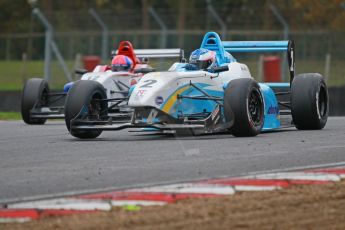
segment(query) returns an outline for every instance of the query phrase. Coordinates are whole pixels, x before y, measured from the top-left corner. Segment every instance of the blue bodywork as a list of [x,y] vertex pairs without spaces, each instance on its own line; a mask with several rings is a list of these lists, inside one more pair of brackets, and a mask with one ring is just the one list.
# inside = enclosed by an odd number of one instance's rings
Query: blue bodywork
[[218,34],[214,32],[208,32],[204,37],[200,48],[202,48],[214,51],[215,53],[216,51],[218,65],[228,64],[228,63],[236,61],[236,59],[229,53],[227,51],[223,45]]
[[236,52],[279,52],[288,51],[288,45],[289,41],[223,41],[222,44],[224,47],[224,49],[228,51],[233,53]]
[[[220,66],[237,60],[229,53],[244,52],[287,52],[289,48],[289,41],[222,41],[217,33],[213,32],[208,32],[204,37],[201,46],[201,48],[209,49],[215,51],[217,54],[218,63]],[[278,101],[274,92],[273,89],[277,87],[282,88],[289,88],[291,84],[287,83],[260,83],[259,85],[263,96],[265,108],[264,115],[264,122],[263,131],[268,130],[279,128],[281,126],[280,119],[280,114]],[[224,89],[228,86],[225,83],[223,87]]]
[[[217,105],[215,101],[209,100],[201,100],[185,99],[180,100],[176,100],[176,101],[169,112],[169,114],[177,118],[180,116],[194,114],[211,113]],[[202,96],[199,90],[192,87],[188,84],[187,84],[178,88],[175,92],[179,91],[184,88],[186,89],[178,94],[184,96]],[[224,91],[210,90],[206,88],[211,85],[203,83],[193,83],[198,87],[202,89],[202,90],[210,95],[217,97],[223,97]],[[165,101],[160,107],[160,109],[163,109],[165,105],[169,100],[176,93],[172,93],[169,98],[165,99]]]
[[213,32],[207,32],[204,37],[200,48],[208,49],[216,52],[219,65],[232,62],[237,60],[229,53],[244,52],[287,52],[288,50],[289,41],[222,41],[217,33]]
[[[263,131],[267,130],[276,129],[280,127],[280,114],[278,102],[273,90],[268,84],[260,83],[259,85],[263,96],[264,104],[264,122]],[[169,114],[176,118],[193,114],[200,114],[211,113],[216,107],[217,103],[211,100],[202,100],[185,99],[181,100],[177,100],[169,112]],[[207,89],[208,84],[200,83],[193,83],[202,90],[212,96],[224,98],[224,91],[220,91],[212,90]],[[182,96],[202,96],[199,90],[192,87],[188,87],[190,85],[185,85],[180,87],[175,91],[178,91],[183,88],[186,87],[188,88],[179,94]],[[171,98],[167,98],[164,103],[160,106],[160,110],[164,108],[165,104]]]
[[63,90],[66,94],[68,92],[74,83],[75,82],[68,82],[70,83],[66,83],[63,88]]
[[128,98],[130,96],[135,88],[135,85],[132,85],[129,90],[128,94]]
[[260,83],[259,84],[260,88],[263,96],[265,109],[264,114],[264,122],[263,131],[266,130],[274,129],[279,128],[281,124],[280,121],[280,114],[278,102],[273,90],[266,84]]

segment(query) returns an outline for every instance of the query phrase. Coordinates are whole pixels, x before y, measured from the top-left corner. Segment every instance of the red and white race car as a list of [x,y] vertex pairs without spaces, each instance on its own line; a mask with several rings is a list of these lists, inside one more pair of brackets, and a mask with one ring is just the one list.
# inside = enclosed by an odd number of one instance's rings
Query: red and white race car
[[[172,58],[176,57],[183,58],[183,50],[179,49],[140,49],[134,50],[132,44],[128,41],[122,41],[119,45],[118,49],[115,53],[113,60],[117,57],[121,57],[130,64],[130,68],[121,68],[123,63],[112,63],[112,65],[97,65],[91,73],[84,70],[76,70],[76,73],[82,75],[81,80],[73,82],[67,83],[64,87],[63,91],[54,92],[49,89],[48,82],[40,78],[33,78],[28,80],[25,84],[23,89],[21,105],[21,112],[24,122],[28,124],[44,124],[47,119],[52,119],[65,118],[67,122],[74,113],[80,112],[79,104],[83,104],[87,101],[90,101],[90,96],[88,92],[90,85],[96,88],[102,89],[106,94],[107,101],[105,101],[112,110],[115,119],[129,119],[131,112],[127,105],[129,91],[131,86],[137,83],[144,74],[155,70],[147,64],[148,58]],[[89,105],[89,109],[96,109],[97,106]],[[65,101],[69,107],[66,112]],[[96,98],[101,95],[96,94],[92,96]],[[94,84],[86,84],[91,81]],[[74,107],[79,109],[75,112]]]

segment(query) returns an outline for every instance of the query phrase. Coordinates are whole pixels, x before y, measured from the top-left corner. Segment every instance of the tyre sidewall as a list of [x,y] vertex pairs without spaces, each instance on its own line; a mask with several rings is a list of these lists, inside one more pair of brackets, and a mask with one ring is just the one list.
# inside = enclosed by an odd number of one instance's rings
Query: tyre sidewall
[[[233,135],[238,136],[254,136],[260,133],[263,126],[264,120],[264,104],[262,95],[258,83],[252,79],[248,78],[241,79],[237,79],[230,82],[224,93],[224,113],[227,123],[233,119],[234,123],[230,131]],[[255,125],[251,118],[249,113],[248,102],[250,94],[254,91],[256,91],[260,97],[261,105],[262,107],[260,108],[261,112],[260,123]]]
[[[102,99],[107,99],[105,90],[101,84],[95,81],[85,80],[81,80],[76,82],[75,82],[71,88],[68,92],[66,99],[65,106],[65,122],[67,128],[73,136],[81,138],[94,138],[100,135],[102,131],[94,130],[96,131],[80,131],[72,130],[71,132],[70,125],[70,121],[75,118],[80,113],[83,108],[89,104],[94,94],[100,94]],[[103,107],[107,106],[105,102],[102,106]]]
[[[21,106],[21,114],[24,122],[28,124],[44,124],[46,120],[47,119],[41,118],[31,118],[30,112],[33,107],[34,107],[36,103],[40,103],[40,101],[44,92],[49,93],[49,88],[48,84],[45,80],[38,78],[34,78],[27,80],[25,84],[22,91]],[[40,104],[36,105],[40,107]]]
[[[327,121],[328,117],[329,106],[328,99],[329,98],[326,84],[323,78],[320,74],[315,73],[299,74],[293,79],[291,90],[291,111],[293,120],[296,128],[304,130],[313,129],[322,129],[325,125]],[[326,98],[326,110],[324,116],[320,115],[318,102],[320,98],[321,94],[320,93],[322,88]]]

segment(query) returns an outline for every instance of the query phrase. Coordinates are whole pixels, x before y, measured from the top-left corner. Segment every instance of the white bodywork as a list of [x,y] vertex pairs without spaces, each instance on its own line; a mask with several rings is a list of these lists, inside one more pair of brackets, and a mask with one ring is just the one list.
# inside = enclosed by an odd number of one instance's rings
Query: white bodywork
[[[123,93],[119,93],[119,91],[128,91],[131,86],[131,85],[135,84],[139,81],[143,74],[136,74],[128,72],[114,72],[111,70],[102,71],[101,68],[103,66],[98,66],[93,70],[95,71],[87,73],[82,76],[81,80],[90,80],[99,82],[105,89],[106,90],[106,94],[108,99],[115,98],[124,98],[126,95]],[[109,102],[109,106],[111,105],[117,102]]]
[[166,72],[155,72],[147,74],[141,78],[140,82],[136,86],[131,95],[129,100],[128,105],[132,107],[140,107],[149,106],[159,108],[161,107],[157,102],[157,97],[161,97],[165,101],[182,86],[189,84],[190,82],[195,83],[205,83],[210,85],[206,89],[219,91],[223,91],[223,85],[234,79],[243,78],[252,78],[248,67],[244,64],[236,62],[228,63],[229,71],[226,71],[218,73],[212,73],[200,70],[196,71],[176,71],[182,63],[176,63]]

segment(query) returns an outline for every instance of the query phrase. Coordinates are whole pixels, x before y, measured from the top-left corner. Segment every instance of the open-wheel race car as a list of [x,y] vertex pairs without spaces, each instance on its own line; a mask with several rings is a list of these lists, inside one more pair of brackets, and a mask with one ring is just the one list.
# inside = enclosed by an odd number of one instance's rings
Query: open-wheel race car
[[[109,89],[107,92],[108,98],[117,98],[117,106],[113,106],[113,111],[117,111],[118,118],[127,118],[131,116],[127,107],[128,92],[131,85],[136,84],[145,73],[153,71],[152,67],[147,64],[147,58],[176,57],[183,58],[183,50],[177,49],[138,49],[134,50],[132,44],[128,41],[122,41],[114,55],[111,65],[97,65],[91,73],[84,70],[76,70],[76,73],[82,75],[81,80],[92,81],[97,82]],[[32,78],[25,82],[22,94],[21,109],[22,118],[26,124],[44,124],[47,119],[56,119],[65,118],[65,103],[67,95],[72,86],[75,85],[72,95],[69,98],[76,96],[75,100],[82,98],[85,94],[82,90],[75,93],[75,89],[80,87],[79,85],[84,84],[79,81],[67,83],[62,91],[52,91],[49,89],[48,82],[40,78]]]
[[[106,90],[100,87],[89,90],[91,100],[79,107],[79,111],[70,121],[69,130],[72,135],[79,138],[94,138],[100,135],[102,131],[130,128],[141,128],[168,133],[185,132],[195,134],[223,132],[229,132],[236,136],[254,136],[259,134],[260,132],[294,126],[298,129],[321,129],[325,126],[328,116],[328,91],[323,77],[316,73],[310,73],[295,75],[294,41],[222,41],[216,32],[208,32],[204,37],[200,48],[192,53],[188,63],[181,62],[173,64],[167,72],[154,72],[144,75],[139,83],[131,88],[128,105],[134,109],[130,122],[124,123],[115,123],[108,113],[110,108]],[[286,83],[258,83],[253,79],[247,66],[239,62],[230,54],[239,52],[286,52],[289,65],[290,81]],[[95,109],[89,110],[90,105]]]

